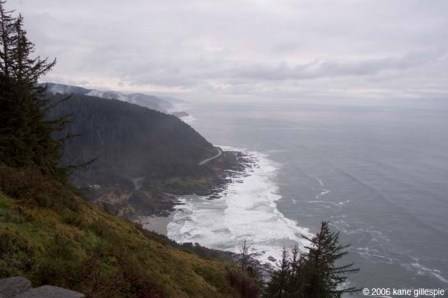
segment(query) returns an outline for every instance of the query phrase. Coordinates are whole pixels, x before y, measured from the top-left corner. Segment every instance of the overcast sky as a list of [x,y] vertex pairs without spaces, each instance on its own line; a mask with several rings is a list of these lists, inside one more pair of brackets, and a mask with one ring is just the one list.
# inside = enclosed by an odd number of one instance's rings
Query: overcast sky
[[102,0],[9,0],[7,5],[23,14],[30,39],[36,44],[39,55],[57,58],[58,64],[47,80],[98,88],[169,93],[180,97],[215,98],[343,98],[397,98],[401,97],[438,98],[448,97],[448,1],[380,0],[305,0],[228,0],[222,1],[180,0],[168,1],[136,0],[128,1]]

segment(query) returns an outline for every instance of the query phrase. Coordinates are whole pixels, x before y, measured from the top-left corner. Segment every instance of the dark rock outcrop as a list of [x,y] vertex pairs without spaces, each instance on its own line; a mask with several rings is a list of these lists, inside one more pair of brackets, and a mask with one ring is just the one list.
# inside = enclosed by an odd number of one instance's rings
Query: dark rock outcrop
[[86,295],[74,291],[61,288],[59,287],[45,285],[37,288],[32,288],[31,282],[27,279],[23,277],[12,277],[10,278],[0,279],[0,298],[84,298]]
[[74,291],[52,286],[43,286],[36,288],[32,289],[13,297],[16,298],[83,298],[86,296],[82,294]]
[[21,277],[12,277],[10,278],[0,279],[0,298],[4,298],[15,297],[15,296],[28,290],[32,287],[31,283],[28,279]]

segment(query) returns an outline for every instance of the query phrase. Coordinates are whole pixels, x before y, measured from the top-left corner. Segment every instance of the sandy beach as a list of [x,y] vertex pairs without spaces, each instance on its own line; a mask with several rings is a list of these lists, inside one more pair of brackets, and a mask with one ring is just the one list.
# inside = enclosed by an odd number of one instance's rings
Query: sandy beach
[[144,229],[163,235],[167,236],[167,226],[171,220],[172,219],[172,215],[171,214],[167,216],[142,216],[138,218],[137,222],[141,224],[142,225]]

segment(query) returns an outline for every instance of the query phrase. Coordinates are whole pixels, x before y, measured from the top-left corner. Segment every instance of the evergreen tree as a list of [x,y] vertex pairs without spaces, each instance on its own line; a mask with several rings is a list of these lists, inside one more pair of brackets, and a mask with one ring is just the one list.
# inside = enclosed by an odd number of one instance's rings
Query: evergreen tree
[[251,252],[251,248],[250,244],[248,244],[247,240],[244,240],[241,245],[239,258],[239,262],[241,267],[241,271],[247,275],[254,283],[256,283],[258,288],[262,288],[263,284],[260,271],[254,258],[256,254]]
[[314,298],[337,298],[341,297],[343,293],[350,293],[355,292],[358,290],[352,287],[344,288],[344,284],[347,279],[347,274],[359,271],[359,269],[353,268],[353,264],[339,265],[336,262],[348,253],[346,250],[350,245],[341,245],[339,242],[339,232],[332,232],[327,222],[322,222],[320,231],[313,239],[304,238],[310,241],[312,245],[308,247],[309,251],[306,256],[306,260],[303,264],[304,288],[305,297]]
[[250,252],[250,246],[247,242],[247,240],[244,240],[241,245],[240,252],[240,259],[239,261],[241,266],[241,270],[244,272],[251,271],[252,269],[253,258],[254,254]]
[[353,264],[339,265],[339,260],[346,255],[348,246],[339,244],[339,233],[331,231],[327,222],[323,222],[320,231],[312,238],[303,237],[310,242],[310,246],[306,247],[308,249],[308,253],[300,255],[297,246],[292,251],[291,258],[288,259],[285,250],[279,269],[274,272],[266,290],[266,297],[291,298],[339,298],[345,293],[352,293],[359,290],[352,287],[344,287],[347,278],[347,274],[357,272],[358,269],[353,268]]
[[279,269],[272,273],[271,280],[268,285],[266,289],[266,297],[275,298],[283,298],[288,297],[288,285],[290,281],[290,276],[291,272],[290,263],[288,259],[288,254],[286,249],[284,247],[282,254],[282,259],[279,265]]
[[304,265],[306,261],[306,256],[300,254],[297,244],[292,250],[289,270],[289,277],[286,288],[287,295],[284,297],[293,298],[306,297],[302,294],[304,293],[305,276]]
[[55,61],[50,61],[37,57],[33,57],[34,45],[28,40],[26,32],[23,28],[23,16],[13,17],[12,12],[5,9],[5,1],[0,1],[0,131],[0,163],[12,167],[29,167],[38,169],[44,174],[50,175],[61,178],[65,178],[65,172],[59,165],[62,140],[57,140],[51,137],[57,131],[62,129],[67,119],[63,118],[48,121],[45,114],[51,107],[51,103],[45,99],[45,87],[39,84],[38,80],[55,66]]

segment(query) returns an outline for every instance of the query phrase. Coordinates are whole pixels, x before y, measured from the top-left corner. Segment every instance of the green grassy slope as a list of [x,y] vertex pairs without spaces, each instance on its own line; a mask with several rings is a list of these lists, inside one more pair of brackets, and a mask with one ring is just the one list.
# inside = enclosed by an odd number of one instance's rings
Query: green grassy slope
[[202,258],[196,255],[176,248],[159,236],[143,230],[129,222],[106,213],[87,203],[64,185],[44,177],[33,171],[17,170],[0,166],[0,278],[18,275],[24,276],[33,281],[34,286],[45,284],[57,285],[82,292],[92,297],[242,297],[231,285],[234,265],[220,261]]

